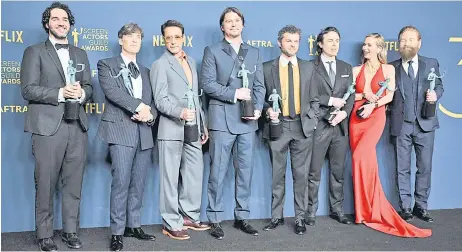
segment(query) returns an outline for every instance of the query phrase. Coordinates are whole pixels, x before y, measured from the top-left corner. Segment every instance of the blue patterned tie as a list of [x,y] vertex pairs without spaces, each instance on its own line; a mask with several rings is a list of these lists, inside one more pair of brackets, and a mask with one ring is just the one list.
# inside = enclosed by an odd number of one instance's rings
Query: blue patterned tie
[[409,66],[408,64],[408,74],[411,79],[412,80],[416,79],[415,78],[414,70],[412,65],[413,61],[412,60],[408,62]]

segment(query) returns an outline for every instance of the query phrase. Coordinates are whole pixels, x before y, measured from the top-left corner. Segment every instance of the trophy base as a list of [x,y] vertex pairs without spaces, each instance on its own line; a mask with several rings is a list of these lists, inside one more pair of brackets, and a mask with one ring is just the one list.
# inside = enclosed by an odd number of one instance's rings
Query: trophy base
[[188,125],[190,124],[185,124],[184,129],[184,142],[188,143],[197,142],[199,139],[198,125],[196,124]]
[[241,117],[254,117],[254,105],[252,101],[253,100],[243,100],[239,103],[241,103]]
[[423,118],[431,118],[435,116],[436,112],[436,102],[425,102],[423,105],[421,113]]
[[66,100],[65,104],[64,117],[65,120],[78,120],[79,118],[80,107],[81,105],[78,100]]
[[[364,109],[362,108],[361,108],[356,111],[356,115],[361,119],[366,119],[362,117],[361,114],[362,113]],[[362,106],[363,106],[371,103],[369,101],[365,101],[367,102],[364,102]]]
[[329,122],[333,120],[336,116],[336,114],[331,114],[336,111],[338,110],[334,107],[331,107],[328,111],[328,112],[323,118],[327,121]]
[[282,133],[282,128],[283,130],[282,123],[283,122],[279,122],[281,121],[275,122],[271,121],[270,124],[269,130],[270,132],[270,136],[271,140],[275,140],[281,137]]

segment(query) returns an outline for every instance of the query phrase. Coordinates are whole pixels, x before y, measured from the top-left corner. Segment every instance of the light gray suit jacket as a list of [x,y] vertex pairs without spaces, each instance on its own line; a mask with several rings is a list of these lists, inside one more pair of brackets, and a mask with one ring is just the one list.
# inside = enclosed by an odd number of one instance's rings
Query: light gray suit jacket
[[[167,49],[162,56],[152,64],[150,75],[155,104],[159,112],[159,124],[157,136],[159,140],[184,140],[184,129],[185,121],[180,118],[182,110],[187,107],[187,100],[185,95],[188,90],[188,81],[182,67],[176,58]],[[196,109],[196,122],[199,126],[199,133],[203,134],[204,127],[207,127],[204,113],[202,107],[202,103],[200,98],[195,95],[194,102]],[[193,84],[193,90],[196,95],[199,94],[197,70],[195,61],[188,55],[188,62],[192,72]]]
[[97,135],[103,140],[111,144],[115,144],[132,147],[136,147],[138,130],[140,135],[141,145],[142,150],[153,148],[153,138],[151,124],[134,121],[131,119],[136,109],[142,102],[150,107],[155,120],[157,116],[157,112],[154,105],[149,77],[149,69],[137,62],[142,80],[142,99],[135,98],[130,95],[124,84],[123,77],[114,78],[111,76],[116,76],[120,70],[120,65],[124,63],[122,58],[119,54],[118,56],[101,60],[97,62],[99,82],[105,96],[105,108],[101,118],[101,122],[98,129]]

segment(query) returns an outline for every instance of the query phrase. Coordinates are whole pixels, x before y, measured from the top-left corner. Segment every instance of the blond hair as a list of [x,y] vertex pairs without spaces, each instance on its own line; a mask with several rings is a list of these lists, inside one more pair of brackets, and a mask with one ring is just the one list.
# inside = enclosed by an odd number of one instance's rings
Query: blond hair
[[[376,39],[376,43],[377,47],[382,49],[378,54],[377,56],[380,63],[385,64],[387,63],[387,51],[385,45],[385,40],[383,36],[378,33],[369,33],[365,38],[371,37]],[[363,53],[361,57],[361,61],[363,64],[367,61],[364,57],[364,54]]]

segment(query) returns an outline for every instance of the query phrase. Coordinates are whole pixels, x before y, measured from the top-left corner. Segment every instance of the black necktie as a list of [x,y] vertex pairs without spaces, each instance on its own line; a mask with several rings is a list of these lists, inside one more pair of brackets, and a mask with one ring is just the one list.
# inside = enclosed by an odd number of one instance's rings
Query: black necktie
[[289,60],[288,67],[288,77],[289,83],[288,81],[289,91],[289,102],[288,100],[289,106],[289,115],[291,118],[295,118],[296,116],[295,105],[294,88],[293,73],[293,69],[292,64]]
[[413,62],[412,60],[408,62],[409,66],[408,64],[408,74],[412,81],[413,80],[415,79],[414,70],[412,64]]
[[132,62],[130,62],[128,66],[129,70],[130,70],[131,76],[132,78],[137,79],[140,73],[138,69],[134,63]]
[[56,50],[62,49],[63,48],[64,49],[68,49],[69,47],[69,45],[67,44],[60,44],[56,43],[55,46]]

